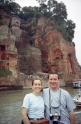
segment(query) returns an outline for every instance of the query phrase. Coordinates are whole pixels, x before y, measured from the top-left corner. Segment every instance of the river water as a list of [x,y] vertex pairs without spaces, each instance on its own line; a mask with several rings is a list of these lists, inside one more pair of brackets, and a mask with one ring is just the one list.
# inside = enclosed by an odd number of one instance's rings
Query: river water
[[[0,124],[20,124],[21,120],[21,111],[23,99],[25,95],[26,94],[30,92],[32,92],[32,90],[30,89],[23,89],[25,90],[10,91],[1,91],[0,94]],[[78,89],[69,88],[67,87],[63,87],[63,89],[67,90],[71,95],[73,97],[77,92],[78,94]],[[79,114],[75,114],[76,118],[76,124],[81,124],[81,113]],[[80,112],[81,110],[81,108],[77,108],[76,107],[75,112]]]

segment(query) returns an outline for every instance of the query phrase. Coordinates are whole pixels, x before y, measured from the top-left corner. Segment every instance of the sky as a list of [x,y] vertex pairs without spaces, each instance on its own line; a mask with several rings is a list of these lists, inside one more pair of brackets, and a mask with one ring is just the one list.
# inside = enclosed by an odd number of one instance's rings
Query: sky
[[[80,66],[81,64],[81,54],[80,56],[81,52],[81,48],[80,44],[81,40],[81,23],[80,25],[81,21],[81,0],[58,0],[56,1],[61,2],[62,1],[66,6],[68,16],[67,19],[70,20],[70,19],[74,22],[76,26],[74,35],[74,39],[72,40],[75,44],[76,57],[79,64]],[[21,7],[28,6],[38,6],[39,5],[37,1],[35,0],[15,0],[15,2],[19,4]]]

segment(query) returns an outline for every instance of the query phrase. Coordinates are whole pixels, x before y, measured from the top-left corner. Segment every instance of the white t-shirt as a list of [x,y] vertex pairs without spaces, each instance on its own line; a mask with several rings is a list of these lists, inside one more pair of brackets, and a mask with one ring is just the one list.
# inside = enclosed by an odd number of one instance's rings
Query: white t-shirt
[[35,96],[34,94],[30,93],[31,94],[27,94],[24,98],[23,102],[23,106],[21,107],[24,107],[28,109],[28,117],[31,118],[44,118],[44,101],[42,96]]
[[[51,109],[51,113],[54,114],[56,112],[60,113],[60,109],[61,111],[61,119],[60,119],[58,124],[70,124],[70,121],[68,112],[74,109],[75,109],[76,106],[75,105],[69,93],[66,91],[62,89],[61,89],[55,90],[57,91],[50,90],[51,97],[50,102],[50,104],[49,103],[49,88],[47,88],[43,90],[43,95],[45,107],[46,113],[46,119],[47,117],[50,121],[50,124],[54,123],[50,120],[50,115],[49,117],[50,113],[50,109],[49,106],[51,104],[52,108]],[[60,90],[61,90],[61,100],[60,97]],[[56,106],[56,110],[55,108]]]

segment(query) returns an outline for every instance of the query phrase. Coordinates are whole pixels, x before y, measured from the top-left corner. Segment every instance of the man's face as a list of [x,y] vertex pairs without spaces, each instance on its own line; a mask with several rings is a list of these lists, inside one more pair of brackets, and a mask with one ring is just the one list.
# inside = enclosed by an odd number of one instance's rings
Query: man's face
[[49,77],[48,81],[51,89],[53,90],[57,90],[59,87],[59,82],[58,75],[56,74],[50,74]]

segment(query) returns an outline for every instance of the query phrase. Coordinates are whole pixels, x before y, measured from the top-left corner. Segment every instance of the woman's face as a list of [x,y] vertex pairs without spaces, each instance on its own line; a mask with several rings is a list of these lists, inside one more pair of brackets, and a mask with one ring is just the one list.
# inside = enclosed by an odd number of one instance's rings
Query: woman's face
[[33,83],[32,88],[34,92],[39,93],[42,89],[42,84],[40,80],[38,79],[39,80],[34,80]]

